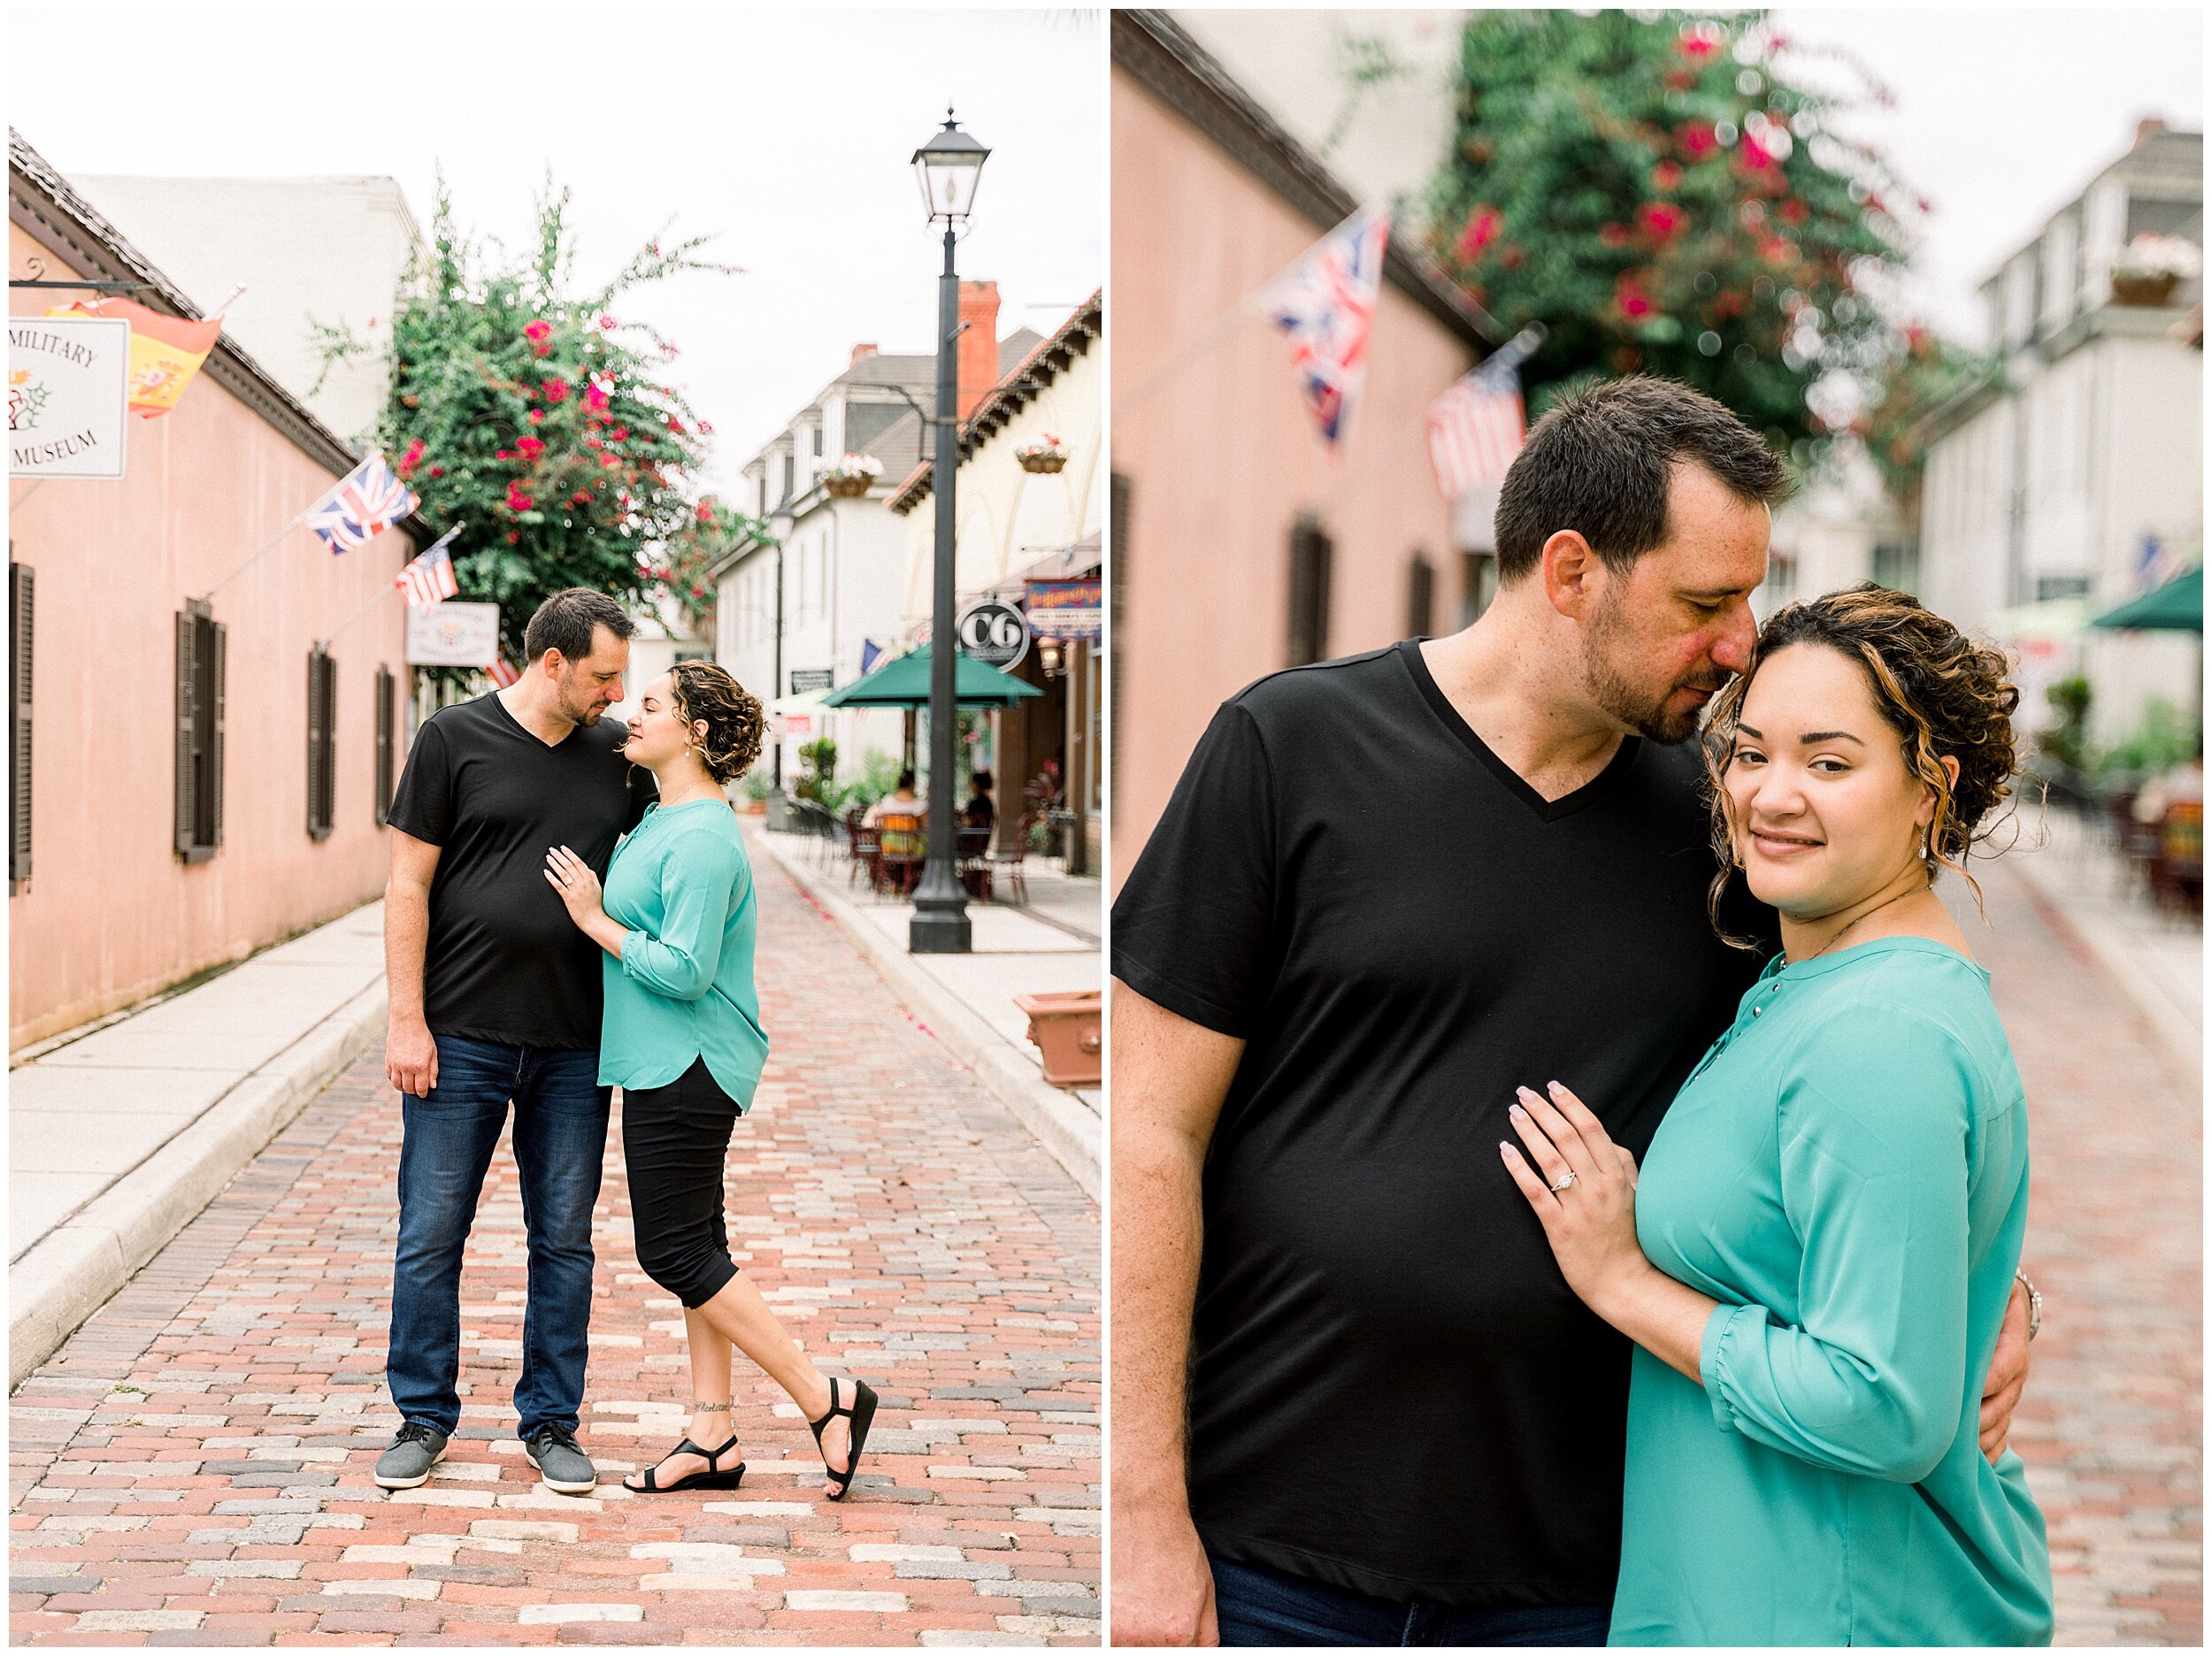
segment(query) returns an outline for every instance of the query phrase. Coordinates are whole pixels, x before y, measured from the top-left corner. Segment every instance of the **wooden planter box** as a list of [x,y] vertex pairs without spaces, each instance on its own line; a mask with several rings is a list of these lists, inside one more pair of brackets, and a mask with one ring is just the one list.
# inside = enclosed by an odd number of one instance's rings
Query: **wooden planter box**
[[1056,1087],[1095,1087],[1102,1081],[1102,992],[1093,991],[1017,995],[1014,1003],[1030,1017],[1029,1039],[1041,1050],[1045,1081]]
[[2132,307],[2162,308],[2168,303],[2178,282],[2178,278],[2171,274],[2131,276],[2116,274],[2112,280],[2113,300],[2117,304]]

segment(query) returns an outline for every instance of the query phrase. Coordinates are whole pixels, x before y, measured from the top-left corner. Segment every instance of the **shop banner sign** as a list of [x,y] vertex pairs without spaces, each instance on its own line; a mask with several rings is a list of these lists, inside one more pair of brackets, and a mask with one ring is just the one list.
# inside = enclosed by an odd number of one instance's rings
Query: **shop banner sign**
[[1027,582],[1025,603],[1031,628],[1039,637],[1050,637],[1064,640],[1099,641],[1102,635],[1102,584],[1099,579]]
[[996,600],[985,600],[971,606],[956,619],[956,634],[962,652],[997,670],[1007,671],[1018,664],[1027,655],[1032,633],[1020,610]]
[[125,476],[131,333],[127,320],[24,317],[9,318],[9,471],[11,477],[120,479]]
[[405,658],[410,664],[489,669],[499,658],[499,607],[496,603],[446,602],[433,606],[407,609]]
[[830,690],[833,686],[833,669],[791,669],[788,673],[788,693],[795,695]]

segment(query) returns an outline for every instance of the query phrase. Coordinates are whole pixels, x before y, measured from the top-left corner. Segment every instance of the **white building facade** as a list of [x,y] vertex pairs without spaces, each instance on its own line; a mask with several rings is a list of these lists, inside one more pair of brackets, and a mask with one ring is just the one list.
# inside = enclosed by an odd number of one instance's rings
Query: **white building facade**
[[[2094,613],[2123,603],[2202,556],[2202,356],[2186,319],[2201,297],[2199,276],[2162,284],[2116,280],[2126,249],[2147,235],[2202,243],[2201,135],[2146,122],[2135,144],[1982,285],[1989,349],[2000,358],[1999,374],[1932,416],[1920,513],[1920,596],[1969,631],[2005,634],[2024,607],[2078,598]],[[2055,677],[2078,671],[2093,683],[2092,735],[2107,743],[2132,731],[2152,697],[2193,708],[2198,644],[2193,635],[2091,632],[2061,649],[2024,652],[2023,722],[2038,726],[2049,719],[2040,690]]]
[[[717,594],[714,656],[765,703],[852,683],[877,662],[904,648],[907,528],[887,508],[888,498],[924,456],[926,429],[915,408],[933,402],[936,365],[933,355],[884,353],[865,343],[855,348],[851,362],[746,464],[734,504],[739,510],[771,524],[772,540],[741,540],[713,568]],[[773,765],[780,745],[785,787],[804,773],[797,748],[824,735],[838,743],[838,777],[850,780],[874,754],[902,757],[910,735],[906,717],[895,711],[832,711],[807,708],[783,715],[784,739],[764,752],[762,765]],[[866,456],[880,468],[865,495],[843,499],[830,493],[824,478],[848,454]],[[999,343],[994,362],[1018,361],[1040,341],[1033,330],[1023,329]],[[995,293],[991,295],[985,326],[995,321]]]

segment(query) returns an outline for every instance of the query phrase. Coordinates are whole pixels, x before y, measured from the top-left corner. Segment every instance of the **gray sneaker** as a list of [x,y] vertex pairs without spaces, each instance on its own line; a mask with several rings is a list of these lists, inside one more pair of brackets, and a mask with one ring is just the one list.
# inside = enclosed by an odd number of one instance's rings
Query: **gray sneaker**
[[428,1481],[433,1468],[445,1457],[449,1438],[425,1424],[410,1422],[402,1424],[393,1444],[380,1455],[375,1468],[374,1481],[384,1489],[396,1490],[419,1487]]
[[572,1430],[549,1422],[532,1430],[524,1441],[526,1453],[541,1472],[542,1486],[557,1493],[589,1494],[596,1485],[595,1468],[579,1445]]

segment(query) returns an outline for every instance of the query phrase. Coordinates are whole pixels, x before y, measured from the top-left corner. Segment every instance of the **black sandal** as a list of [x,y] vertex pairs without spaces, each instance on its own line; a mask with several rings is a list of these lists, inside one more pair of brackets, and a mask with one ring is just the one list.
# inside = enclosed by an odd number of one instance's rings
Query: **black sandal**
[[849,1381],[856,1392],[852,1404],[841,1406],[837,1401],[839,1380],[833,1378],[831,1408],[819,1419],[808,1422],[819,1451],[823,1434],[830,1422],[841,1414],[851,1421],[847,1468],[841,1471],[826,1468],[826,1474],[836,1486],[827,1499],[841,1501],[849,1491],[860,1461],[861,1453],[877,1407],[878,1396],[864,1382]]
[[[687,1437],[661,1460],[642,1471],[642,1484],[633,1484],[623,1479],[624,1486],[636,1492],[673,1492],[692,1489],[737,1490],[747,1468],[741,1460],[733,1471],[718,1468],[718,1456],[736,1447],[739,1440],[734,1433],[722,1446],[710,1452]],[[707,1460],[707,1469],[687,1476],[664,1486],[656,1480],[659,1464],[681,1453],[694,1454]]]

